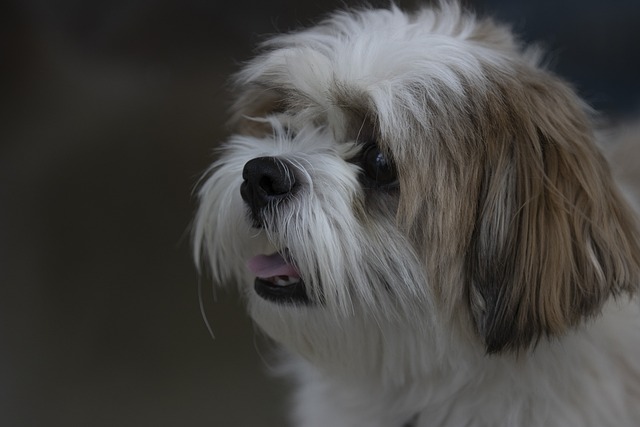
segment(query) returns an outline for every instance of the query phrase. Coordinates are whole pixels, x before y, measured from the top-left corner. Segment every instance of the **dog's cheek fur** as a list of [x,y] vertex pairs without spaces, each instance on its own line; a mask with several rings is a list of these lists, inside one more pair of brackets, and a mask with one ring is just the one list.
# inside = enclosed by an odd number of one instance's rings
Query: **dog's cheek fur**
[[393,207],[397,201],[394,196],[371,199],[358,181],[359,168],[343,159],[347,156],[328,153],[309,157],[293,154],[288,158],[297,170],[296,175],[304,177],[303,189],[284,206],[268,214],[266,231],[269,238],[278,247],[286,247],[300,271],[312,299],[322,305],[324,309],[343,318],[352,316],[354,311],[366,311],[383,318],[398,317],[404,310],[417,304],[428,306],[431,300],[420,263],[410,244],[398,230],[394,221]]
[[635,293],[639,282],[640,260],[638,232],[632,215],[615,187],[608,167],[595,145],[586,109],[568,87],[551,76],[533,74],[524,78],[523,92],[505,85],[496,93],[510,93],[501,100],[507,109],[505,121],[510,123],[505,132],[486,142],[485,155],[479,160],[485,163],[478,194],[476,220],[466,259],[466,267],[469,302],[476,325],[489,353],[527,348],[544,336],[557,336],[587,317],[596,315],[610,296]]

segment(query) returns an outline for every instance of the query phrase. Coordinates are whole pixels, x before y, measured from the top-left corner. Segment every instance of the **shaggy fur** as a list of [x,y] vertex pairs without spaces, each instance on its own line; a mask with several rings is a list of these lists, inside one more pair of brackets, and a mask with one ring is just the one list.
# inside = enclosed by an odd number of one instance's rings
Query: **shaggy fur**
[[[232,123],[235,129],[202,184],[194,230],[195,258],[204,259],[217,283],[238,283],[254,321],[289,353],[285,368],[298,380],[292,423],[306,427],[495,426],[499,427],[640,426],[640,315],[635,294],[640,283],[640,239],[632,213],[616,188],[606,162],[596,147],[590,110],[567,84],[541,66],[537,50],[520,46],[507,27],[473,16],[451,2],[409,14],[396,8],[339,12],[313,28],[275,37],[264,44],[263,51],[236,76],[237,96]],[[273,301],[260,296],[245,263],[257,255],[279,252],[298,272],[308,303]],[[292,193],[257,210],[239,190],[248,183],[247,162],[266,157],[274,160]],[[367,177],[369,147],[375,147],[375,159],[391,162],[397,181],[382,184]]]

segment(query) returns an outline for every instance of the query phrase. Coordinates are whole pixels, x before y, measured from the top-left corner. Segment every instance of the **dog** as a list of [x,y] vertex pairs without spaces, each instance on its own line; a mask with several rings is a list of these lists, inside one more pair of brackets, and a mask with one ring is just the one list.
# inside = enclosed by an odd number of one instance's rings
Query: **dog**
[[237,283],[253,321],[287,353],[283,369],[296,380],[291,423],[301,427],[640,426],[640,310],[636,296],[640,282],[640,236],[633,211],[625,201],[596,142],[595,114],[565,82],[544,67],[539,49],[522,45],[505,25],[477,16],[451,1],[407,13],[396,7],[340,11],[313,27],[271,37],[235,77],[236,98],[231,117],[232,134],[200,185],[193,229],[194,255],[218,284]]

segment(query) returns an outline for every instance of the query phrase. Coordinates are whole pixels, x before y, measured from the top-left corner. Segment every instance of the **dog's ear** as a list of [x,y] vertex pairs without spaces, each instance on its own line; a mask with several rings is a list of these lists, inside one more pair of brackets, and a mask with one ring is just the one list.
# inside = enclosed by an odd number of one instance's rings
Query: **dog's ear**
[[466,261],[469,284],[469,301],[477,329],[485,341],[487,353],[525,349],[535,344],[541,337],[561,334],[588,316],[596,315],[610,296],[635,293],[640,280],[640,254],[638,233],[633,215],[616,189],[606,162],[594,144],[592,131],[586,108],[570,89],[553,77],[539,76],[515,89],[503,86],[501,102],[504,108],[499,127],[506,131],[496,132],[486,142],[477,207],[476,222]]

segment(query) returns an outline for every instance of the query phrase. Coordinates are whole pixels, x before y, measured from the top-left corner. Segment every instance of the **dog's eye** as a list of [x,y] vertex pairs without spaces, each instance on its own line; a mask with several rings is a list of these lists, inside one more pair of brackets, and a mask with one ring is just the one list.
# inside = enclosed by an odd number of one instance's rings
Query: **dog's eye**
[[365,148],[362,159],[362,167],[366,176],[378,186],[388,186],[397,182],[396,170],[392,160],[375,145],[371,144],[366,147]]

